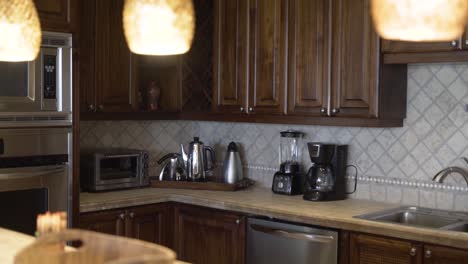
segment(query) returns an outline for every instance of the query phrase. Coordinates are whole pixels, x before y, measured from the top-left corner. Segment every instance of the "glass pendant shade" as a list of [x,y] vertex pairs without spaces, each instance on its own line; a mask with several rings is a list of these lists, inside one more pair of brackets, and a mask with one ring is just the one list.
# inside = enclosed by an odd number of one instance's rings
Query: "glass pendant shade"
[[0,0],[0,61],[30,61],[35,59],[39,53],[41,42],[41,28],[36,8],[32,0]]
[[371,5],[371,12],[376,29],[380,36],[386,39],[409,41],[449,41],[457,39],[461,36],[464,31],[467,20],[468,12],[468,1],[464,0],[372,0]]
[[192,0],[126,0],[123,13],[123,23],[125,35],[130,50],[134,53],[148,55],[170,55],[186,53],[190,49],[194,33],[195,22],[193,5]]

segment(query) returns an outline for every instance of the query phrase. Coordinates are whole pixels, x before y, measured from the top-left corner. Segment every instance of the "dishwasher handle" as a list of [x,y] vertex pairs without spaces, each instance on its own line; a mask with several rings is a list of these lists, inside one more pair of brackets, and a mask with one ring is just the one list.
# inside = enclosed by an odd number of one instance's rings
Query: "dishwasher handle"
[[250,226],[253,230],[267,234],[268,234],[285,238],[308,241],[309,242],[324,243],[328,243],[333,242],[335,238],[333,236],[321,235],[305,233],[298,232],[294,232],[278,229],[267,227],[260,225],[255,224],[251,224]]

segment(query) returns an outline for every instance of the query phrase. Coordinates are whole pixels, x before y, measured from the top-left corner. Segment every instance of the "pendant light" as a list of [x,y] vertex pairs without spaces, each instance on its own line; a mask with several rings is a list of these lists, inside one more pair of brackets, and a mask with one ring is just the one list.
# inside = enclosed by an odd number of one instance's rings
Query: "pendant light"
[[32,0],[0,0],[0,34],[1,38],[0,43],[0,61],[30,61],[35,59],[39,53],[41,42],[41,31],[40,24],[36,8]]
[[170,55],[186,53],[190,49],[194,33],[195,22],[193,5],[192,0],[126,0],[123,13],[123,23],[126,40],[131,51],[138,54],[151,55]]
[[464,31],[468,13],[468,1],[464,0],[372,0],[371,5],[371,11],[374,23],[377,31],[382,37],[386,39],[410,41],[451,41],[459,38]]

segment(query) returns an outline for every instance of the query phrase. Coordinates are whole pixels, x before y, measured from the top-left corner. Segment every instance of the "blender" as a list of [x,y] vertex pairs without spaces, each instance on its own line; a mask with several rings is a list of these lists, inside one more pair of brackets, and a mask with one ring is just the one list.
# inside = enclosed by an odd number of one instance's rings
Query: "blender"
[[303,175],[301,172],[301,165],[300,167],[302,142],[304,133],[297,131],[290,130],[286,131],[280,132],[280,136],[279,157],[280,167],[279,171],[274,174],[272,186],[272,190],[274,193],[288,195],[297,195],[303,193]]

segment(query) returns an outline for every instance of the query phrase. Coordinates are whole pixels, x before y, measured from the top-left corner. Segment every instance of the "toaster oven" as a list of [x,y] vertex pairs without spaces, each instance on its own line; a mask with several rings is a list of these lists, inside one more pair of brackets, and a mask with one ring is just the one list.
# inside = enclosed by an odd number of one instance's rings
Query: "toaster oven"
[[80,174],[81,190],[92,192],[143,187],[149,185],[148,168],[148,154],[146,151],[130,149],[94,149],[90,150],[83,150],[81,153],[81,169]]

